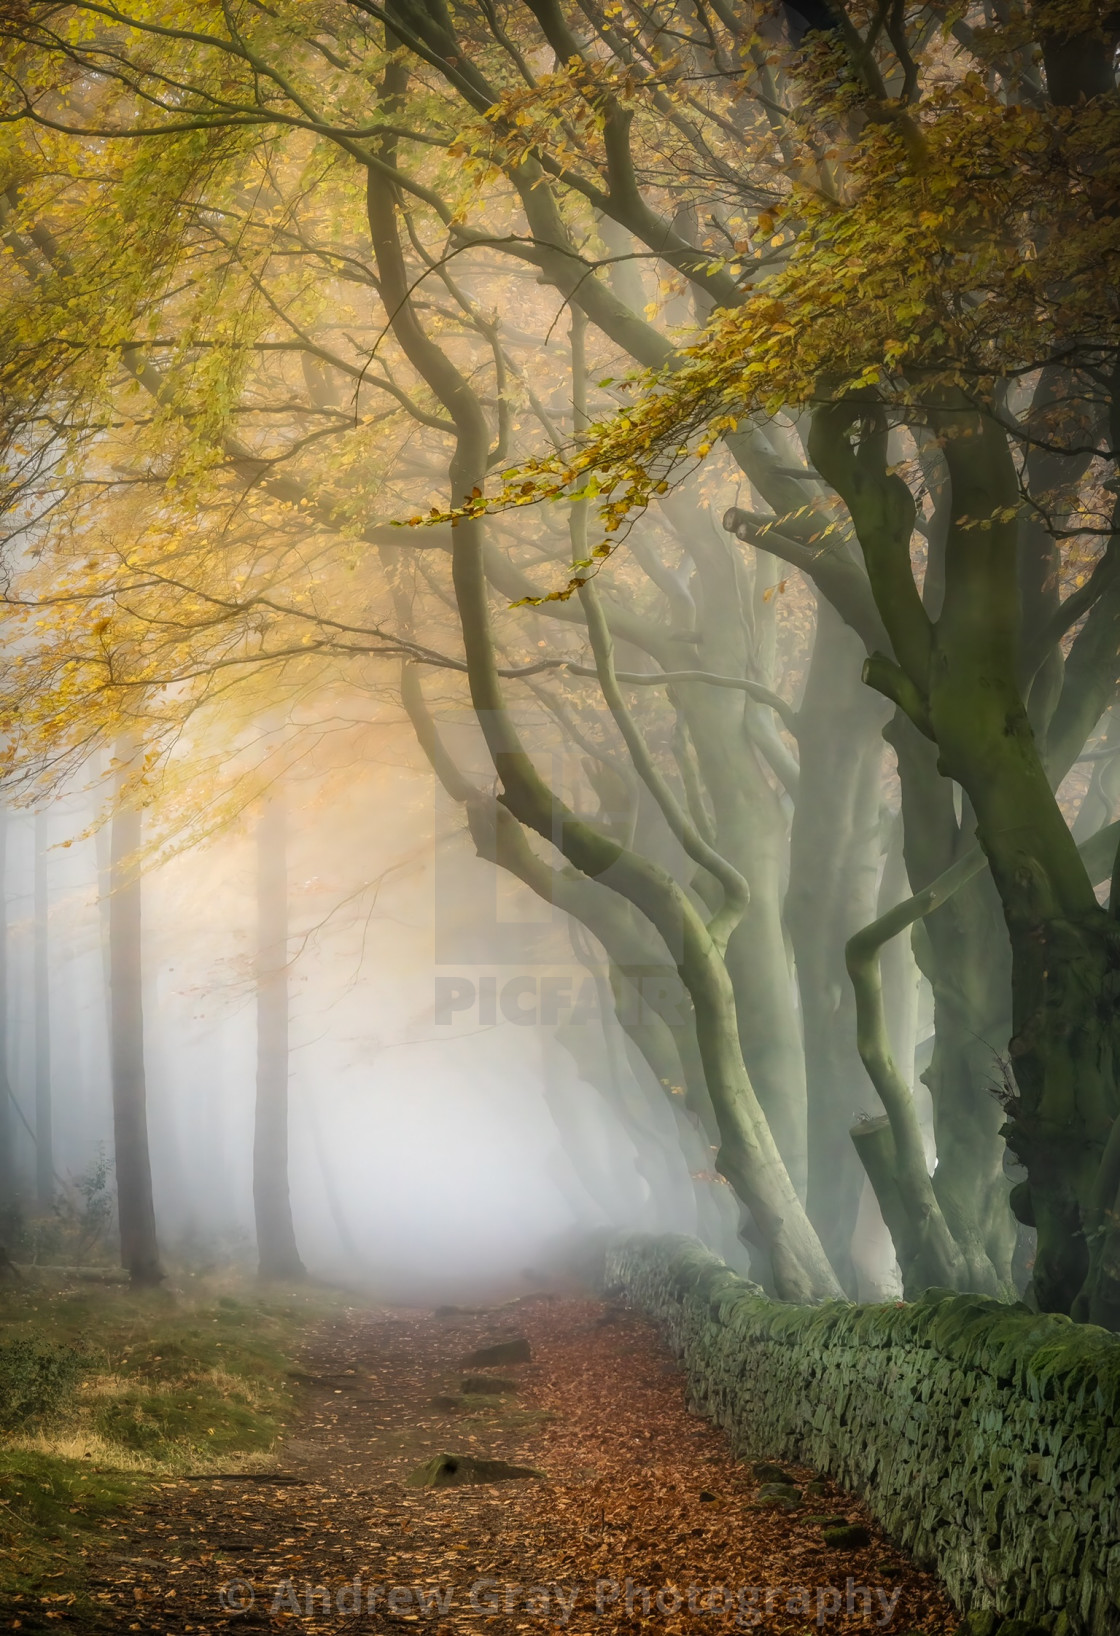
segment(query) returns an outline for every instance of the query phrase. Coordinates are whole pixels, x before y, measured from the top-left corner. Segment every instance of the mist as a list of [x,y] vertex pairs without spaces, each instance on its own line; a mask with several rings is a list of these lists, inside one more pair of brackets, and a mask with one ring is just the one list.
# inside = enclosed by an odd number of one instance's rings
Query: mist
[[[547,1283],[550,1265],[576,1235],[605,1228],[706,1234],[746,1269],[729,1192],[715,1177],[693,1180],[660,1086],[649,1084],[612,1012],[599,1010],[606,973],[576,959],[567,917],[475,856],[391,710],[369,722],[381,763],[340,785],[298,766],[283,782],[287,827],[290,1192],[299,1251],[313,1277],[387,1298],[439,1302]],[[144,861],[142,890],[143,1042],[156,1233],[168,1266],[181,1278],[255,1264],[253,1145],[257,1036],[255,981],[257,811],[249,811],[212,838]],[[59,1199],[81,1210],[81,1185],[114,1151],[109,1023],[106,842],[93,786],[6,819],[7,1050],[17,1194],[27,1219],[9,1218],[25,1258],[46,1265],[66,1254],[67,1236],[29,1194],[36,1163],[36,1111],[44,1093],[36,1053],[46,1004],[51,1161]],[[643,1157],[611,1102],[636,1106],[661,1162],[643,1174]],[[503,961],[479,961],[495,935],[509,944]],[[91,1251],[96,1263],[112,1252],[112,1221]],[[36,869],[46,882],[46,919],[35,915]],[[45,992],[36,982],[36,947],[47,948]]]

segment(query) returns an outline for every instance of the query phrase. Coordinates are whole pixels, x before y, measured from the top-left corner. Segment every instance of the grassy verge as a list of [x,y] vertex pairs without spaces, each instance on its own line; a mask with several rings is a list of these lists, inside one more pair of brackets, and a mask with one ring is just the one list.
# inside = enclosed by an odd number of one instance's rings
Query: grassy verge
[[0,1609],[47,1609],[51,1603],[82,1611],[82,1556],[105,1518],[162,1475],[211,1470],[267,1469],[294,1407],[292,1370],[301,1337],[310,1325],[325,1316],[340,1298],[320,1290],[261,1293],[251,1284],[133,1292],[126,1288],[54,1285],[41,1278],[0,1293],[0,1410],[5,1403],[4,1357],[13,1358],[12,1341],[79,1355],[80,1378],[48,1408],[20,1418],[0,1435]]

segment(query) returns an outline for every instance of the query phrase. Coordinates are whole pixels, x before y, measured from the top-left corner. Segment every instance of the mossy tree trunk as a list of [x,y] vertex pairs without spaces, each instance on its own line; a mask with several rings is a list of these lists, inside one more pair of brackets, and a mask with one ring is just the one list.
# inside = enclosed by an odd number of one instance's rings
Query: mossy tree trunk
[[[675,683],[670,696],[694,751],[711,811],[711,835],[719,850],[750,884],[749,902],[728,941],[725,960],[735,994],[740,1045],[749,1076],[786,1167],[802,1200],[808,1193],[808,1119],[805,1058],[796,987],[784,915],[789,821],[765,760],[756,717],[770,717],[769,707],[738,693],[693,680]],[[763,618],[773,619],[771,604],[751,596],[730,540],[717,534],[707,513],[676,495],[664,507],[694,565],[691,592],[695,608],[696,636],[690,665],[712,675],[753,677],[764,683],[765,634],[758,628]]]
[[[1011,1263],[1016,1234],[1004,1169],[1003,1112],[997,1097],[1001,1076],[1000,1059],[1010,1032],[1011,959],[1007,931],[990,875],[982,870],[915,923],[912,941],[918,962],[931,987],[935,1012],[932,1058],[922,1077],[931,1095],[937,1160],[933,1186],[964,1259],[967,1281],[962,1287],[997,1294],[1012,1290]],[[903,716],[896,716],[887,730],[898,759],[904,816],[904,846],[908,873],[914,892],[920,892],[959,862],[975,844],[971,810],[957,816],[952,785],[938,772],[935,747]]]
[[1109,1257],[1107,1222],[1117,1198],[1103,1160],[1120,1105],[1117,1072],[1120,1060],[1120,925],[1099,902],[1057,801],[1023,699],[1019,582],[1019,483],[1004,430],[972,407],[950,407],[936,417],[952,490],[952,518],[946,539],[944,601],[935,621],[922,606],[908,554],[915,506],[903,481],[888,471],[885,430],[843,404],[816,413],[812,445],[816,464],[848,502],[894,655],[874,654],[865,670],[870,683],[891,698],[937,747],[939,770],[959,784],[970,802],[1007,925],[1012,959],[1012,1036],[1009,1048],[1017,1086],[1004,1130],[1009,1146],[1027,1169],[1028,1182],[1014,1192],[1017,1212],[1039,1230],[1032,1292],[1042,1310],[1070,1312],[1115,1327],[1120,1321],[1120,1260]]

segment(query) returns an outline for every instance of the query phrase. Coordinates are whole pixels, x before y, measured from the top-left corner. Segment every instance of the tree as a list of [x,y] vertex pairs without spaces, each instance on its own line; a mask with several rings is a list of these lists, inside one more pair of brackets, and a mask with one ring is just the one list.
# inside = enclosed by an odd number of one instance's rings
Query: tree
[[[739,973],[739,995],[723,959],[723,949],[712,943],[705,922],[710,912],[698,916],[697,901],[673,879],[638,855],[633,865],[607,837],[607,844],[587,826],[578,832],[562,819],[565,847],[591,845],[579,856],[592,866],[592,880],[611,862],[623,861],[626,869],[638,869],[638,878],[629,880],[629,893],[653,888],[657,903],[653,944],[647,943],[643,965],[663,964],[664,933],[669,934],[669,967],[681,961],[679,929],[696,945],[687,952],[687,987],[692,987],[692,1006],[700,1000],[701,1018],[697,1035],[698,1055],[705,1070],[704,1099],[714,1098],[724,1136],[724,1165],[731,1169],[742,1197],[751,1193],[755,1219],[765,1217],[758,1230],[762,1246],[773,1252],[772,1235],[790,1235],[799,1244],[795,1251],[776,1245],[782,1265],[777,1281],[792,1292],[837,1289],[802,1210],[795,1186],[773,1143],[773,1135],[756,1102],[743,1052],[759,1063],[760,1083],[768,1083],[767,1113],[779,1133],[796,1175],[804,1176],[804,1113],[799,1110],[796,1089],[787,1094],[780,1067],[798,1067],[801,1058],[789,1046],[796,1043],[788,973],[780,921],[780,901],[772,886],[779,879],[774,846],[781,846],[775,826],[778,811],[758,749],[750,743],[740,763],[753,788],[752,808],[769,829],[758,877],[760,885],[756,903],[730,901],[722,921],[712,921],[718,928],[718,941],[736,936],[736,923],[750,910],[750,937],[744,932],[735,946],[728,944],[729,957]],[[636,755],[665,824],[702,869],[715,865],[716,880],[736,894],[743,872],[709,843],[664,784],[639,744],[625,704],[617,696],[608,646],[614,637],[608,621],[607,631],[598,630],[598,669],[613,697],[612,714],[632,756]],[[755,836],[742,823],[742,790],[720,774],[726,757],[726,733],[700,702],[706,683],[706,671],[688,678],[686,671],[682,681],[697,681],[701,689],[682,689],[683,726],[705,740],[706,774],[719,794],[719,815],[724,825],[724,844],[739,848]],[[501,771],[512,771],[526,800],[517,816],[544,839],[552,839],[561,808],[554,808],[547,787],[536,787],[526,763],[516,755]],[[476,585],[473,608],[463,620],[468,636],[468,669],[474,666],[471,682],[478,698],[486,693],[487,683],[478,666],[494,668],[494,659],[486,657],[490,631],[476,624],[481,614],[476,598],[487,593],[481,583]],[[726,597],[726,578],[735,571],[725,543],[713,543],[708,571],[711,587],[708,603],[717,621],[720,609],[732,609]],[[397,293],[403,293],[399,241],[395,253],[390,234],[396,234],[396,225],[371,190],[371,218],[378,207],[389,232],[378,247],[379,260],[389,256],[387,265],[378,269],[382,286],[387,267]],[[400,313],[396,323],[397,338],[407,363],[412,330],[419,330],[419,349],[423,353],[423,332],[411,308]],[[489,442],[482,404],[475,404],[471,430],[464,419],[458,426],[459,444],[469,429],[476,443]],[[694,668],[695,648],[687,637],[680,644],[680,659],[666,667],[668,675]],[[440,347],[424,353],[436,374],[458,394],[453,375],[440,364]],[[495,744],[504,736],[509,724],[485,709],[481,721],[495,729]],[[650,644],[650,634],[633,624],[621,625],[616,611],[612,609],[614,627]],[[463,551],[456,549],[454,574],[459,592],[463,591]],[[559,256],[565,286],[572,286],[572,263]],[[440,430],[456,430],[455,412],[436,421]],[[758,728],[773,758],[778,737]],[[770,1040],[779,1038],[785,1026],[785,1044],[777,1055],[770,1048]],[[526,194],[534,204],[540,191],[524,176]],[[150,387],[156,396],[165,395],[165,384],[158,379]],[[465,390],[458,402],[465,415],[469,393]],[[479,335],[483,332],[468,310],[468,321]],[[739,1021],[737,1000],[750,1015]],[[693,693],[692,714],[686,709],[688,691]],[[427,375],[427,386],[438,394],[432,375]],[[459,595],[459,612],[463,619],[464,599]],[[496,709],[504,713],[504,704],[494,700]],[[327,353],[327,362],[334,362],[335,353]],[[726,649],[729,636],[719,638]],[[592,606],[589,618],[598,618]],[[413,366],[419,356],[414,347]],[[478,639],[473,651],[474,629]],[[458,485],[458,469],[452,479]]]
[[141,875],[142,812],[130,783],[131,764],[135,761],[135,746],[126,739],[118,743],[117,807],[111,822],[109,900],[110,1044],[117,1205],[122,1262],[135,1286],[155,1285],[163,1279],[157,1243],[147,1125],[142,972]]
[[8,944],[6,859],[7,837],[7,811],[0,808],[0,1211],[5,1235],[10,1229],[12,1215],[18,1202],[19,1182],[16,1154],[16,1112],[8,1074],[8,999],[7,966]]
[[51,1063],[51,1018],[49,972],[49,901],[47,863],[49,840],[47,814],[39,811],[35,817],[34,840],[34,989],[36,1198],[40,1211],[48,1212],[55,1198]]
[[257,826],[257,948],[256,971],[257,1029],[257,1075],[253,1161],[253,1190],[260,1277],[288,1280],[303,1278],[305,1270],[296,1245],[289,1192],[288,903],[286,816],[283,791],[275,786],[261,805]]
[[[553,494],[593,473],[609,529],[659,489],[686,449],[705,453],[713,436],[734,432],[753,410],[812,409],[809,456],[850,513],[883,631],[864,676],[900,710],[903,741],[915,730],[936,747],[938,769],[963,789],[1002,904],[1011,943],[1015,1090],[1008,1094],[1006,1138],[1029,1174],[1014,1203],[1039,1234],[1033,1289],[1040,1305],[1115,1325],[1114,1166],[1117,1094],[1111,999],[1116,959],[1112,910],[1098,903],[1054,790],[1116,689],[1114,510],[1100,492],[1115,455],[1116,312],[1098,281],[1114,196],[1115,84],[1108,63],[1116,29],[1107,18],[1071,21],[1043,11],[1035,14],[1048,81],[1021,100],[1022,65],[1010,34],[989,41],[997,84],[986,94],[976,78],[920,96],[920,77],[905,39],[888,32],[882,50],[895,76],[893,102],[875,59],[846,23],[847,98],[867,119],[834,189],[794,192],[786,213],[795,242],[787,263],[733,310],[717,314],[686,367],[665,376],[636,412],[602,427],[571,460],[550,462],[540,491]],[[891,427],[906,428],[935,475],[927,563],[916,566],[910,551],[925,476],[919,458],[905,475],[889,445]],[[1060,600],[1063,542],[1104,538],[1091,574]],[[823,128],[835,138],[845,127],[844,100],[819,92]],[[992,211],[1019,231],[996,238]]]
[[[754,1214],[763,1218],[761,1237],[780,1262],[779,1279],[791,1291],[827,1293],[837,1287],[758,1108],[742,1060],[742,1047],[737,1033],[731,989],[722,964],[722,956],[689,896],[663,871],[638,858],[636,879],[654,890],[662,931],[676,939],[678,921],[684,926],[689,980],[715,1020],[700,1030],[700,1053],[708,1056],[709,1093],[713,1082],[725,1130],[726,1164],[737,1168],[737,1186],[753,1194]],[[545,788],[536,789],[526,761],[518,759],[508,765],[518,769],[537,827],[552,833],[552,801]],[[576,846],[590,843],[596,873],[623,854],[614,842],[595,835],[587,825],[573,834]],[[729,934],[738,915],[730,903],[716,936]],[[490,638],[480,629],[476,655],[486,667],[493,663],[485,657]],[[737,874],[733,867],[715,864],[729,883]],[[384,254],[394,254],[387,239]],[[703,855],[717,860],[710,848]],[[163,390],[158,381],[154,388],[157,395]]]

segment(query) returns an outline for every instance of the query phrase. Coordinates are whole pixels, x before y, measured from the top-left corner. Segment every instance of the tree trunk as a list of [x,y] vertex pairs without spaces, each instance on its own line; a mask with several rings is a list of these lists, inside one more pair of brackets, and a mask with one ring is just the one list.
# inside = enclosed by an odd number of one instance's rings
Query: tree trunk
[[[783,917],[782,893],[789,862],[788,821],[751,728],[752,719],[769,710],[736,692],[693,681],[675,684],[670,695],[687,727],[713,810],[715,846],[750,884],[749,902],[727,944],[726,962],[735,996],[740,1045],[747,1072],[783,1162],[802,1202],[808,1190],[808,1147],[805,1063],[794,976]],[[747,574],[729,537],[716,533],[708,515],[682,493],[667,496],[661,505],[696,567],[691,590],[698,606],[698,640],[688,663],[717,674],[769,679],[766,670],[766,640],[773,617],[772,605],[748,594]],[[758,554],[756,576],[772,561]]]
[[791,863],[786,915],[795,952],[801,997],[809,1107],[809,1214],[847,1291],[856,1293],[851,1246],[865,1175],[848,1133],[855,1117],[868,1108],[870,1087],[856,1045],[855,999],[843,960],[847,939],[875,917],[879,860],[883,706],[859,680],[861,644],[831,607],[818,596],[817,631],[798,723],[801,773],[791,837]]
[[290,1280],[302,1278],[306,1273],[297,1248],[291,1211],[289,1181],[288,905],[286,812],[282,794],[274,789],[264,800],[257,826],[257,888],[258,934],[256,981],[257,1007],[257,1072],[253,1161],[253,1189],[259,1276],[267,1279]]
[[34,922],[34,1026],[35,1062],[36,1204],[41,1212],[50,1211],[55,1195],[53,1153],[50,996],[47,857],[49,842],[49,824],[47,814],[41,811],[35,814],[33,900]]
[[[987,870],[972,877],[915,926],[913,947],[931,988],[934,1006],[933,1058],[921,1077],[931,1094],[937,1161],[933,1185],[967,1269],[964,1287],[991,1293],[1010,1293],[1015,1230],[1008,1203],[1009,1188],[1003,1169],[1002,1111],[995,1095],[999,1082],[999,1053],[1009,1034],[1011,1005],[1010,949],[997,894]],[[903,805],[905,858],[912,891],[919,892],[973,848],[972,815],[966,800],[961,820],[956,817],[952,787],[937,768],[935,748],[903,718],[897,716],[887,732],[898,758]]]
[[[135,1286],[154,1285],[163,1278],[157,1243],[148,1136],[143,1028],[142,971],[141,878],[139,851],[142,835],[142,814],[136,806],[128,805],[117,809],[111,825],[109,917],[110,1008],[110,1048],[113,1103],[115,1167],[122,1263]],[[131,745],[118,747],[118,758],[125,767],[134,753]]]
[[[816,413],[810,447],[816,466],[848,502],[895,658],[873,653],[864,673],[871,684],[891,698],[938,748],[938,772],[956,781],[969,799],[1007,925],[1012,955],[1012,1035],[1009,1048],[1016,1083],[1004,1093],[1006,1141],[1029,1175],[1010,1195],[1018,1218],[1039,1231],[1032,1291],[1037,1306],[1120,1327],[1120,1243],[1116,1239],[1114,1158],[1120,1168],[1120,935],[1120,882],[1113,876],[1112,912],[1102,909],[1054,793],[1023,699],[1019,563],[1020,479],[1002,426],[962,401],[933,417],[952,486],[952,520],[946,533],[944,599],[935,623],[923,609],[908,554],[916,507],[905,483],[888,469],[885,426],[867,421],[853,446],[854,406],[842,403]],[[1115,611],[1104,600],[1091,611],[1086,628],[1096,613],[1109,634]],[[1115,634],[1104,646],[1115,663]]]
[[7,1230],[16,1210],[19,1192],[15,1145],[16,1141],[16,1115],[8,1074],[7,916],[6,865],[7,812],[0,807],[0,1232]]
[[[997,521],[985,532],[953,525],[947,547],[946,597],[930,668],[929,713],[944,769],[968,792],[1006,918],[1012,950],[1013,1030],[1010,1049],[1018,1090],[1009,1100],[1008,1143],[1028,1169],[1029,1182],[1015,1192],[1022,1217],[1033,1218],[1039,1234],[1032,1290],[1042,1310],[1070,1312],[1091,1269],[1086,1232],[1101,1158],[1117,1109],[1117,1067],[1120,1044],[1116,999],[1120,989],[1120,926],[1099,906],[1037,750],[1017,683],[1018,628],[1011,571],[1017,546],[1014,527]],[[1003,433],[990,422],[968,417],[965,432],[946,445],[958,517],[989,517],[1018,503],[1017,479]]]

